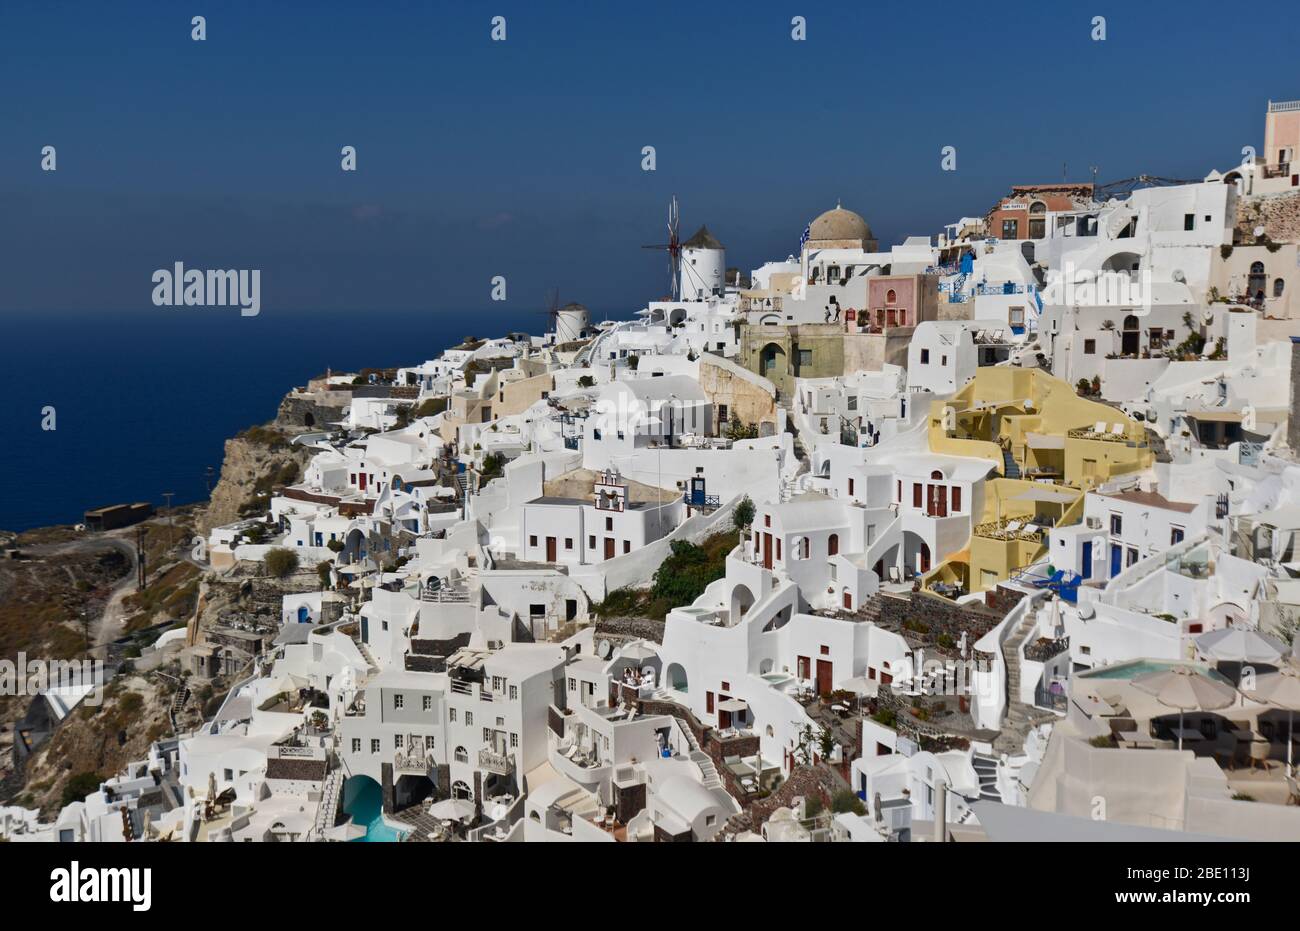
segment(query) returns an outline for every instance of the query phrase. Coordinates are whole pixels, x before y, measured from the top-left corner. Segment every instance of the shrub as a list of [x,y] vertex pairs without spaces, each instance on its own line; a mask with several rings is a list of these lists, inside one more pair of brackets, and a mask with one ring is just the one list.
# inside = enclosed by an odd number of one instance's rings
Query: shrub
[[589,388],[594,387],[595,381],[593,377],[589,375],[582,375],[577,381],[577,386],[581,388]]
[[331,539],[327,542],[326,546],[329,550],[336,553],[340,552],[345,548],[345,544],[341,541],[336,539]]
[[813,818],[818,816],[824,811],[825,807],[824,803],[820,797],[816,795],[812,795],[805,798],[805,818]]
[[317,564],[316,569],[322,590],[328,587],[330,580],[330,572],[332,564],[328,561],[322,561]]
[[274,548],[268,551],[263,561],[264,567],[267,573],[276,578],[284,578],[296,571],[299,566],[299,560],[297,554],[291,550],[283,548]]
[[755,505],[747,494],[737,504],[733,513],[733,525],[736,530],[745,530],[751,526],[755,516]]
[[859,815],[866,814],[867,809],[864,803],[849,789],[840,789],[834,795],[832,801],[832,812],[838,813],[852,812]]
[[102,780],[100,775],[94,772],[88,771],[78,773],[70,777],[64,786],[61,798],[61,807],[65,807],[71,803],[83,801],[89,795],[99,790]]
[[414,414],[415,418],[431,417],[443,412],[447,409],[448,402],[448,398],[444,396],[425,399],[415,410]]

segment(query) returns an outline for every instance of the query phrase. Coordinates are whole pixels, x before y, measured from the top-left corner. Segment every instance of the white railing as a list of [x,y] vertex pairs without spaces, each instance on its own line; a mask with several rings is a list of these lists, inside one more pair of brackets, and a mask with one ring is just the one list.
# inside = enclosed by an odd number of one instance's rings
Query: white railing
[[1295,100],[1291,101],[1275,102],[1269,101],[1268,108],[1268,112],[1288,112],[1300,110],[1300,100]]

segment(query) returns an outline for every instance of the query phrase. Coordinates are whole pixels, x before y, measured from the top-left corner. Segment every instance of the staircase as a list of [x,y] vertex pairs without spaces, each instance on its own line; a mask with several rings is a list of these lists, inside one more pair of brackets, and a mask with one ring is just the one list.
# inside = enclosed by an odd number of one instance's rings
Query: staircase
[[1008,449],[1003,449],[1002,451],[1004,466],[1004,477],[1012,479],[1020,479],[1022,475],[1021,469]]
[[1031,729],[1044,721],[1057,719],[1053,713],[1040,710],[1020,702],[1020,647],[1033,628],[1033,614],[1027,611],[1017,627],[1002,645],[1002,651],[1006,672],[1007,707],[1001,733],[993,742],[994,750],[1011,754],[1023,753],[1025,736]]
[[698,765],[702,774],[702,785],[707,789],[723,788],[723,783],[714,763],[708,755],[700,750],[694,750],[689,754],[689,759]]
[[997,788],[997,776],[998,760],[991,756],[975,752],[972,756],[972,764],[977,776],[979,787],[979,800],[1002,802],[1003,800]]

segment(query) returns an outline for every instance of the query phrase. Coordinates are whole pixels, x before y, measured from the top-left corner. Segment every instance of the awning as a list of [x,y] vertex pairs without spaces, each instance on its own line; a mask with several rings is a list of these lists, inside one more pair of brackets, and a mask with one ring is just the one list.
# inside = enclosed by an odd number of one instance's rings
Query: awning
[[1185,412],[1184,416],[1202,422],[1233,422],[1240,423],[1243,418],[1243,411],[1221,410],[1206,410],[1194,411],[1190,410]]
[[1063,450],[1065,447],[1065,437],[1062,435],[1051,435],[1035,433],[1026,433],[1026,443],[1032,449],[1056,449]]
[[748,710],[748,706],[746,702],[742,700],[734,698],[730,698],[722,700],[718,704],[718,710],[733,713],[740,713]]
[[1026,500],[1041,503],[1071,504],[1077,499],[1078,495],[1055,490],[1051,488],[1044,487],[1029,489],[1019,494],[1013,496],[1008,500]]

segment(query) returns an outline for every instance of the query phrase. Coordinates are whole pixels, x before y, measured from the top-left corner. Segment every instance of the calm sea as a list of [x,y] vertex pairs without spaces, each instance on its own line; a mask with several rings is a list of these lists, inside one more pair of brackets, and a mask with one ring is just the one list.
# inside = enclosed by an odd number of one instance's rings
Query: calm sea
[[[271,419],[284,392],[323,371],[419,364],[467,335],[498,336],[513,330],[540,332],[546,320],[538,311],[465,315],[357,312],[348,314],[270,313],[244,318],[233,308],[191,308],[122,314],[6,314],[0,334],[0,365],[9,388],[0,402],[3,431],[0,530],[79,522],[85,509],[120,502],[147,501],[161,507],[164,492],[175,492],[175,504],[205,499],[205,469],[220,470],[224,440],[248,426]],[[55,407],[56,430],[42,430],[42,408]]]

